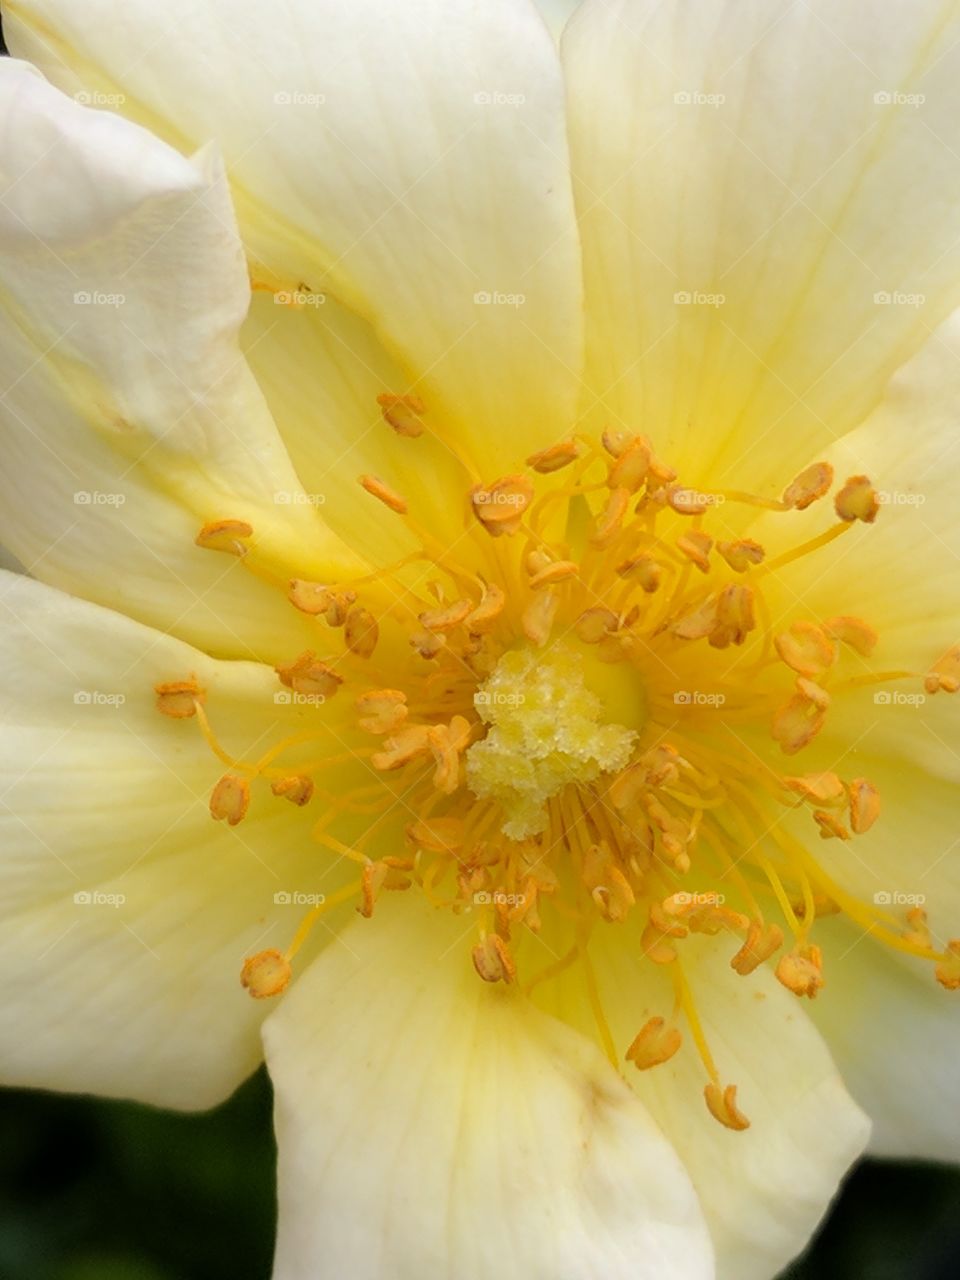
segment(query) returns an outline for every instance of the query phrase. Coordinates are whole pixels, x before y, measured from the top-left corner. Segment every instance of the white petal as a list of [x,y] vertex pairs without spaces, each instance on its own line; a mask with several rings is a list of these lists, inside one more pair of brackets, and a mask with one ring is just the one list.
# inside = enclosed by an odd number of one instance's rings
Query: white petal
[[604,415],[644,424],[686,480],[725,488],[780,490],[811,452],[856,425],[877,401],[886,381],[960,299],[960,250],[954,212],[960,199],[960,156],[954,146],[954,123],[960,104],[960,13],[938,0],[899,5],[870,0],[792,2],[786,0],[586,0],[567,25],[562,45],[570,95],[571,146],[585,263],[588,323],[588,380]]
[[713,1276],[710,1246],[688,1183],[675,1157],[640,1105],[590,1042],[508,994],[481,984],[470,966],[463,922],[432,914],[418,901],[390,899],[371,921],[359,921],[311,967],[264,1026],[267,1060],[275,1088],[279,1160],[279,1232],[275,1280],[379,1280],[486,1280],[493,1275],[520,1280],[655,1280]]
[[[850,1097],[824,1043],[797,1000],[763,967],[746,979],[732,972],[729,962],[738,942],[729,936],[712,939],[690,935],[682,944],[682,957],[704,1031],[723,1084],[737,1085],[737,1104],[750,1120],[750,1129],[733,1133],[709,1116],[702,1093],[708,1078],[687,1029],[679,1052],[667,1062],[642,1072],[624,1062],[628,1081],[675,1147],[696,1187],[713,1238],[720,1280],[768,1280],[803,1248],[829,1204],[844,1174],[866,1144],[870,1123]],[[592,945],[602,1008],[617,1050],[622,1054],[649,1017],[669,1015],[675,997],[669,975],[642,960],[612,928],[596,934]],[[557,1012],[589,1030],[589,1013],[573,969]]]
[[78,75],[88,90],[122,92],[120,109],[182,147],[216,138],[224,151],[255,273],[337,295],[369,320],[418,385],[440,431],[467,449],[483,469],[516,468],[526,452],[569,429],[581,355],[579,257],[565,140],[564,95],[557,49],[540,15],[528,0],[418,0],[385,6],[378,0],[279,5],[267,23],[254,0],[223,7],[176,0],[161,9],[147,0],[126,4],[121,14],[109,0],[95,0],[80,14],[68,0],[27,0],[8,9],[5,29],[12,49],[72,85]]
[[0,1028],[0,1079],[9,1084],[120,1095],[167,1106],[204,1107],[223,1099],[256,1065],[260,1054],[258,1026],[268,1009],[239,987],[243,958],[267,947],[287,946],[306,908],[274,903],[275,892],[330,892],[338,878],[311,854],[300,809],[255,788],[248,818],[233,830],[210,819],[207,795],[224,768],[203,742],[196,719],[172,720],[155,710],[153,683],[196,676],[207,691],[207,712],[230,750],[259,754],[284,725],[303,723],[273,702],[275,676],[255,664],[214,662],[189,646],[97,606],[83,603],[22,576],[0,574],[0,655],[4,677],[0,700],[0,897],[2,901]]
[[582,0],[536,0],[537,7],[555,38],[559,39],[566,24]]
[[352,559],[306,503],[275,501],[277,494],[298,496],[301,489],[256,384],[237,350],[236,334],[246,310],[250,291],[221,166],[212,153],[190,162],[134,125],[66,99],[27,65],[1,60],[0,96],[6,128],[4,197],[0,205],[0,380],[6,444],[0,536],[34,576],[179,633],[215,652],[244,656],[273,652],[286,631],[285,648],[297,644],[302,627],[281,593],[254,579],[234,558],[199,549],[193,541],[202,524],[217,518],[245,519],[254,526],[260,562],[289,565],[305,577]]
[[824,1035],[854,1097],[873,1118],[870,1152],[883,1157],[938,1159],[955,1163],[960,1151],[960,1076],[956,1068],[960,1045],[960,1028],[954,1003],[957,996],[934,983],[926,966],[912,972],[864,934],[840,921],[828,920],[818,929],[818,943],[823,946],[828,983],[810,1008],[811,1016]]

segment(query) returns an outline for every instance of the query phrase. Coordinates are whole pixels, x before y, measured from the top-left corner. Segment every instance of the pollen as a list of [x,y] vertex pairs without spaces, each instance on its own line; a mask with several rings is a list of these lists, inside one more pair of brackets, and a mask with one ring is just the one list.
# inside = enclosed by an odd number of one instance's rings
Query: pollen
[[282,993],[291,981],[292,969],[289,960],[280,952],[274,949],[267,949],[245,960],[241,972],[241,984],[249,993],[251,997],[258,999],[270,998]]
[[196,715],[197,703],[202,703],[205,698],[205,693],[195,678],[192,677],[186,680],[163,682],[154,686],[157,710],[174,719],[186,719]]
[[467,785],[479,797],[496,799],[504,814],[502,833],[517,841],[544,831],[548,823],[547,801],[571,782],[591,783],[603,773],[620,770],[628,763],[638,733],[622,725],[604,722],[602,702],[586,685],[582,659],[574,651],[558,647],[542,657],[522,648],[506,653],[476,694],[477,713],[488,728],[486,736],[467,750]]
[[[822,529],[801,541],[790,525],[834,488],[833,468],[820,461],[763,494],[691,483],[658,455],[652,439],[617,426],[595,437],[579,432],[516,460],[516,470],[484,483],[447,438],[463,483],[444,497],[459,529],[437,531],[402,493],[416,454],[393,474],[360,477],[364,490],[403,518],[414,547],[400,560],[357,576],[316,579],[316,549],[291,547],[280,571],[259,561],[252,527],[229,512],[203,526],[197,543],[239,557],[237,568],[275,586],[312,636],[303,652],[272,656],[288,713],[267,707],[258,758],[234,759],[213,728],[230,724],[229,702],[175,669],[152,688],[170,732],[201,734],[223,773],[210,794],[210,813],[231,828],[282,808],[286,824],[299,824],[317,871],[348,868],[352,875],[304,914],[286,950],[266,950],[244,962],[242,983],[256,999],[283,993],[299,949],[323,913],[347,903],[374,929],[397,895],[416,894],[462,922],[463,946],[445,959],[532,1000],[570,967],[608,1060],[646,1071],[669,1062],[683,1048],[702,1063],[708,1113],[731,1132],[749,1127],[734,1085],[721,1080],[694,994],[711,986],[687,979],[688,968],[706,962],[697,935],[715,937],[728,971],[750,988],[765,969],[798,999],[813,999],[828,980],[817,932],[821,917],[839,912],[878,942],[926,961],[942,987],[960,991],[960,940],[935,940],[923,914],[854,896],[835,875],[841,845],[869,865],[871,833],[885,818],[873,781],[805,755],[852,687],[914,679],[930,694],[960,691],[960,645],[908,673],[874,669],[878,629],[845,607],[842,588],[825,616],[803,616],[800,591],[790,592],[790,566],[812,554],[825,564],[843,534],[852,553],[881,513],[879,494],[868,476],[850,476],[822,507]],[[617,1041],[606,1018],[607,981],[597,937],[609,938],[674,989],[673,1008],[639,1016],[630,1043]],[[425,405],[414,394],[383,392],[376,405],[406,450],[427,429]],[[746,535],[763,513],[764,542]],[[292,715],[297,729],[277,731],[277,722]]]

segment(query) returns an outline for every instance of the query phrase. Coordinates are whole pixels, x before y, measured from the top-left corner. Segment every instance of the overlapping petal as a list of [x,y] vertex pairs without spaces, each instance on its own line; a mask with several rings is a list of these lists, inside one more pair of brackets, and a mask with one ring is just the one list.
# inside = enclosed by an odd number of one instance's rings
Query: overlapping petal
[[528,0],[421,0],[385,6],[377,0],[278,5],[268,14],[256,3],[128,3],[121,12],[107,0],[78,9],[62,0],[28,0],[8,6],[5,28],[13,49],[71,87],[123,95],[121,110],[187,151],[215,136],[223,149],[254,273],[289,289],[299,285],[334,294],[370,320],[430,409],[434,428],[471,454],[474,465],[494,475],[570,428],[581,358],[579,257],[565,136],[564,91],[557,50],[542,18]]
[[641,1105],[588,1039],[545,1016],[517,997],[479,982],[469,963],[462,923],[408,898],[385,902],[373,921],[359,921],[315,962],[264,1027],[266,1054],[276,1093],[280,1219],[275,1275],[278,1280],[315,1280],[319,1276],[373,1280],[387,1273],[399,1280],[485,1280],[492,1275],[528,1280],[660,1280],[706,1280],[713,1275],[712,1249],[690,1185],[674,1153]]
[[[717,1275],[724,1280],[769,1280],[803,1247],[869,1135],[869,1121],[847,1092],[826,1045],[792,993],[787,992],[764,966],[745,979],[729,968],[735,940],[723,935],[714,939],[691,937],[684,940],[684,966],[699,1019],[723,1086],[736,1084],[736,1103],[750,1121],[750,1129],[735,1133],[710,1119],[702,1095],[707,1076],[688,1026],[679,1052],[667,1062],[640,1073],[624,1062],[629,1082],[682,1159],[698,1193],[717,1253]],[[617,1051],[622,1054],[649,1017],[669,1015],[675,996],[669,974],[656,970],[610,929],[598,934],[591,946],[602,1010]],[[581,976],[571,970],[558,995],[543,997],[567,1020],[596,1035]]]
[[250,662],[216,662],[178,640],[19,575],[0,574],[0,650],[5,674],[0,699],[0,831],[3,835],[1,960],[6,991],[0,1006],[0,1075],[5,1083],[130,1097],[166,1106],[206,1107],[224,1098],[259,1061],[258,1026],[267,1009],[240,989],[239,975],[244,956],[269,946],[286,946],[300,921],[295,905],[273,900],[276,893],[330,893],[344,876],[304,852],[302,813],[286,802],[255,790],[248,819],[234,829],[211,820],[207,795],[224,768],[205,744],[195,720],[173,720],[155,710],[154,683],[196,677],[206,690],[213,725],[226,725],[225,744],[239,754],[264,750],[263,733],[303,728],[295,709],[275,704],[273,673]]
[[1,483],[0,537],[33,575],[183,636],[220,655],[271,656],[304,638],[296,615],[277,590],[258,581],[235,558],[199,549],[193,539],[206,521],[244,519],[255,528],[257,560],[281,575],[294,566],[304,577],[363,562],[335,538],[306,500],[262,397],[237,347],[237,332],[248,306],[249,288],[221,166],[213,152],[189,161],[136,126],[68,99],[27,65],[4,59],[0,65],[4,126],[5,183],[0,208],[0,376],[6,457]]

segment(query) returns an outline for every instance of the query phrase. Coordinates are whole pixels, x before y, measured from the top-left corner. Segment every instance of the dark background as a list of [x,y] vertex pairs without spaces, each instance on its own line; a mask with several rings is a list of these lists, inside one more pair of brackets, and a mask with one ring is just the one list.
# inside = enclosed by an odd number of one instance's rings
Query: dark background
[[[126,1103],[22,1091],[0,1091],[0,1280],[269,1280],[275,1220],[275,1162],[269,1081],[262,1069],[222,1106],[204,1115],[177,1115]],[[857,1166],[808,1252],[783,1274],[782,1280],[958,1280],[960,1276],[960,1169],[866,1161]],[[0,55],[4,52],[0,14]]]
[[[269,1280],[275,1215],[275,1151],[272,1134],[270,1085],[262,1069],[219,1109],[200,1115],[171,1114],[132,1104],[21,1091],[0,1092],[0,1280]],[[863,1162],[854,1173],[810,1251],[785,1273],[784,1280],[956,1280],[960,1273],[960,1171],[934,1166]]]

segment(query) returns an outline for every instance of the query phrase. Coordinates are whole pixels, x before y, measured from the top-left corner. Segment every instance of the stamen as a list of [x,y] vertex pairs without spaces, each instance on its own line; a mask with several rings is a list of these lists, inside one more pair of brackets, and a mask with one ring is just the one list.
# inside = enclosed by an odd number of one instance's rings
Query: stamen
[[775,971],[777,979],[786,987],[797,995],[813,999],[824,984],[822,973],[822,952],[816,945],[808,944],[797,948],[781,957]]
[[249,806],[250,792],[249,783],[243,778],[234,774],[226,774],[217,782],[210,796],[209,807],[212,817],[217,820],[225,820],[231,826],[236,826],[245,816]]
[[311,778],[301,775],[293,775],[278,779],[271,784],[272,793],[277,796],[286,799],[295,805],[301,807],[308,803],[314,792],[314,784]]
[[857,778],[849,783],[850,817],[852,830],[859,835],[867,831],[873,826],[880,812],[880,797],[876,788],[866,778]]
[[680,1048],[682,1041],[682,1034],[676,1027],[667,1027],[662,1017],[656,1016],[649,1019],[628,1048],[625,1055],[626,1059],[633,1062],[639,1070],[646,1070],[669,1060]]
[[524,513],[531,503],[534,493],[533,485],[528,477],[521,475],[511,475],[498,480],[488,488],[478,484],[470,492],[471,507],[478,520],[492,536],[511,535],[517,532],[521,524]]
[[477,973],[484,981],[492,983],[502,981],[508,984],[516,979],[516,966],[506,941],[495,933],[486,935],[472,950],[472,960]]
[[744,573],[752,566],[760,564],[764,559],[765,551],[761,544],[751,539],[744,539],[733,541],[718,541],[716,545],[718,552],[734,572]]
[[548,474],[567,466],[578,458],[581,452],[580,446],[573,440],[568,440],[553,445],[542,451],[533,454],[526,458],[526,464],[541,474]]
[[729,1085],[724,1089],[717,1083],[712,1082],[705,1086],[704,1095],[708,1108],[713,1116],[726,1127],[736,1131],[741,1131],[750,1127],[750,1120],[737,1108],[736,1097],[736,1085]]
[[283,685],[306,697],[323,700],[334,695],[344,680],[328,664],[316,658],[314,651],[306,650],[291,662],[279,664],[274,668]]
[[408,504],[406,500],[377,476],[366,474],[359,476],[359,482],[365,490],[397,514],[406,515],[408,511]]
[[379,626],[377,621],[369,611],[360,605],[353,605],[345,617],[344,636],[346,647],[353,653],[362,658],[369,658],[373,653],[379,640]]
[[859,520],[868,523],[875,521],[880,509],[879,497],[868,477],[864,475],[858,475],[849,478],[835,496],[834,505],[839,519],[850,522]]
[[197,706],[205,701],[206,693],[192,675],[188,680],[164,682],[155,685],[156,707],[161,713],[175,719],[183,719],[193,717],[197,711]]
[[803,510],[827,493],[833,482],[834,474],[832,466],[826,462],[819,462],[805,469],[787,486],[782,496],[783,505],[789,509]]
[[385,420],[398,435],[413,438],[421,436],[425,428],[420,419],[425,412],[425,405],[418,396],[411,394],[380,393],[377,397],[377,402],[381,409]]
[[954,693],[960,690],[960,645],[955,645],[944,654],[934,665],[924,680],[924,689],[931,694],[935,694],[940,691]]
[[820,676],[830,668],[836,659],[836,647],[822,628],[808,621],[793,622],[788,631],[775,636],[774,645],[778,654],[785,663],[799,674],[810,677]]
[[258,999],[269,998],[281,994],[289,984],[292,976],[292,967],[289,960],[277,949],[267,949],[247,958],[243,963],[240,980],[242,985],[252,997]]
[[195,539],[196,545],[203,548],[225,552],[241,557],[247,554],[248,548],[245,541],[253,535],[253,527],[245,521],[233,519],[221,519],[204,524]]

